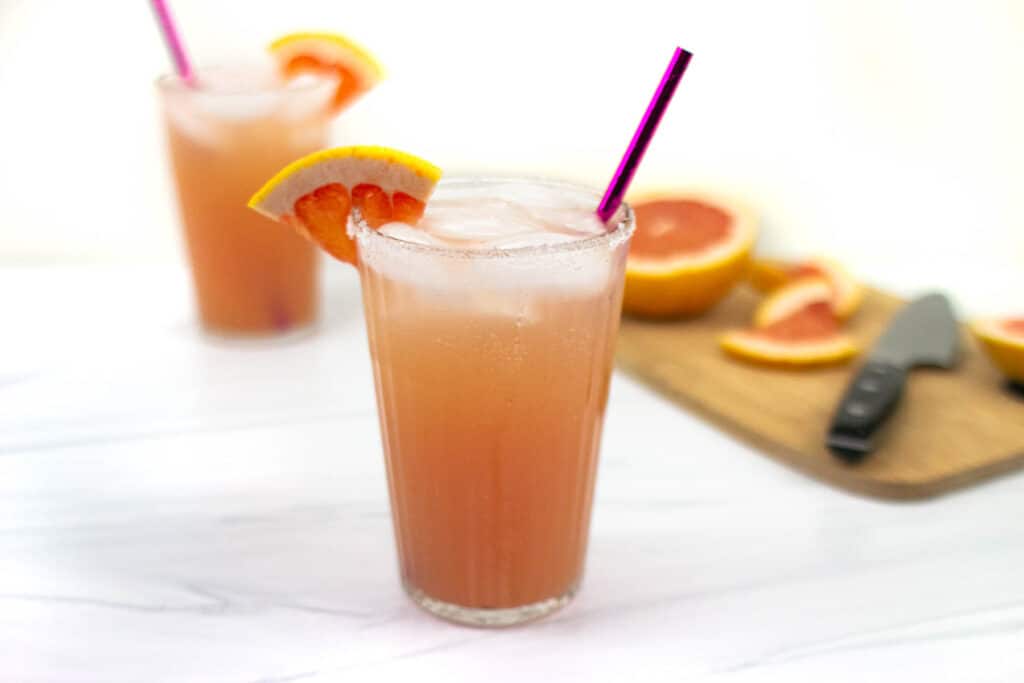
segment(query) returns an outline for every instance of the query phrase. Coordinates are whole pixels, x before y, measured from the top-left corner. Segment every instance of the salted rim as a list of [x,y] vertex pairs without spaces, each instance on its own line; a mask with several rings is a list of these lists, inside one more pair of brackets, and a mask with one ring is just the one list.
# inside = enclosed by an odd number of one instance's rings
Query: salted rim
[[[384,242],[390,248],[397,248],[412,252],[454,258],[481,260],[519,258],[583,251],[600,247],[614,248],[626,241],[632,234],[635,227],[634,210],[624,201],[609,223],[614,222],[614,227],[605,233],[573,241],[550,244],[502,249],[490,247],[484,248],[471,248],[434,245],[410,242],[382,234],[365,223],[358,208],[353,207],[350,226],[357,240]],[[570,182],[534,176],[514,176],[489,175],[485,176],[458,176],[441,179],[437,186],[505,184],[530,184],[569,190],[591,196],[596,210],[602,195],[589,187]]]
[[213,64],[196,70],[197,85],[193,86],[187,85],[180,75],[173,73],[162,74],[155,79],[154,84],[161,91],[167,93],[200,93],[208,95],[227,97],[238,97],[265,94],[283,94],[311,92],[321,88],[328,89],[335,86],[329,78],[308,80],[284,79],[277,82],[271,81],[265,84],[232,88],[211,87],[202,83],[201,76],[205,73],[232,70],[264,71],[271,76],[275,71],[272,64],[253,61],[245,62]]

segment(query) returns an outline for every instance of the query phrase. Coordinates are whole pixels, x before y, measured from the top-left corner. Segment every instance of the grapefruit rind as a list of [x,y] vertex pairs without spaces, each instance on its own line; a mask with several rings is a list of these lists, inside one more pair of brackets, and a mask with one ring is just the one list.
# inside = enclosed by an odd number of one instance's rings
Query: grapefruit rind
[[832,258],[817,257],[801,262],[789,262],[771,259],[757,259],[751,264],[748,275],[748,283],[759,292],[770,293],[794,281],[811,277],[819,277],[829,282],[833,288],[833,309],[839,318],[846,319],[853,315],[859,308],[863,300],[865,292],[864,288],[849,272],[846,268]]
[[793,281],[776,290],[762,302],[755,312],[753,329],[727,331],[719,340],[723,350],[733,356],[756,364],[795,368],[817,367],[845,362],[859,352],[859,348],[850,337],[839,330],[839,319],[833,311],[834,288],[831,283],[820,277],[809,277]]
[[269,50],[276,55],[306,55],[322,57],[324,62],[331,62],[333,58],[340,56],[347,57],[368,74],[380,80],[385,74],[384,69],[374,56],[365,48],[349,38],[341,35],[323,32],[297,32],[280,37],[269,45]]
[[302,60],[306,64],[299,70],[324,73],[341,73],[342,78],[351,78],[355,82],[339,84],[339,92],[334,104],[334,110],[339,109],[374,87],[384,76],[384,69],[372,54],[359,44],[344,36],[321,32],[299,32],[286,35],[272,42],[268,49],[280,65],[287,70],[295,59]]
[[832,285],[834,289],[833,309],[838,317],[845,319],[853,315],[859,308],[863,300],[865,292],[863,285],[854,278],[844,266],[832,259],[819,257],[809,262],[811,266],[816,267]]
[[247,206],[272,219],[287,224],[338,260],[355,265],[359,260],[357,246],[349,227],[349,218],[353,205],[360,208],[368,225],[373,228],[393,219],[413,223],[422,215],[423,208],[441,174],[440,169],[413,155],[383,147],[356,146],[330,149],[311,154],[290,164],[272,178],[250,198]]
[[732,219],[732,233],[727,240],[692,255],[668,259],[641,258],[630,256],[627,262],[623,303],[624,311],[634,315],[657,318],[700,314],[709,309],[730,292],[746,273],[758,231],[758,219],[755,212],[735,200],[704,193],[673,193],[650,194],[633,201],[634,205],[657,201],[695,201],[713,206],[729,214]]
[[999,319],[982,319],[972,322],[970,326],[973,333],[993,364],[1008,378],[1017,382],[1024,382],[1024,336],[1016,335],[1005,329],[1005,320]]
[[739,359],[761,365],[794,368],[808,368],[839,364],[847,361],[859,352],[859,348],[847,335],[839,333],[826,338],[798,341],[778,341],[759,334],[757,330],[735,330],[723,334],[719,340],[721,348],[727,353]]
[[814,278],[810,277],[792,282],[775,291],[761,302],[754,313],[754,327],[759,328],[764,328],[792,315],[812,304],[822,302],[833,304],[833,289],[830,283],[821,278]]
[[329,149],[314,153],[293,162],[280,171],[249,199],[248,206],[258,212],[275,220],[281,220],[292,212],[296,201],[305,195],[329,184],[340,183],[350,190],[360,184],[376,185],[389,194],[402,192],[425,203],[441,175],[441,170],[428,162],[405,152],[377,146],[353,146]]

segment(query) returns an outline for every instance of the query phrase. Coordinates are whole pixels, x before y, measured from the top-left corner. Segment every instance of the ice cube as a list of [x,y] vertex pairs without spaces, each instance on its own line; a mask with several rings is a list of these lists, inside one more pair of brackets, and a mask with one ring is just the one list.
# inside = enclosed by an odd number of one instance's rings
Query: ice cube
[[498,237],[516,234],[530,228],[530,217],[520,208],[500,199],[488,198],[469,205],[461,202],[431,202],[428,206],[427,211],[419,223],[421,229],[435,236],[449,241],[466,242],[478,242],[485,241]]
[[206,117],[198,115],[193,108],[187,102],[175,101],[168,101],[166,108],[166,113],[170,124],[179,134],[188,138],[192,143],[209,148],[215,148],[219,138],[217,124]]
[[229,122],[249,120],[269,116],[279,109],[292,93],[287,92],[290,86],[283,81],[278,71],[270,61],[263,60],[252,64],[211,68],[200,71],[197,78],[199,88],[185,90],[184,93],[190,95],[197,114]]
[[203,115],[231,121],[243,121],[270,116],[282,104],[282,94],[278,92],[231,92],[227,93],[211,92],[202,92],[195,95],[194,101],[197,108]]
[[[292,79],[286,84],[282,99],[281,108],[282,115],[291,120],[299,121],[321,116],[330,109],[330,104],[337,90],[338,79],[334,77],[304,74]],[[318,126],[312,126],[318,136],[322,134]]]
[[557,187],[533,187],[508,182],[489,189],[490,196],[464,197],[464,190],[448,191],[432,199],[420,224],[422,229],[443,239],[470,247],[487,246],[495,239],[535,232],[557,233],[578,238],[602,234],[606,229],[594,213],[593,208],[580,197],[564,196],[570,194]]
[[[393,223],[380,230],[386,235],[410,242],[445,245],[455,253],[426,256],[388,240],[359,239],[363,264],[397,281],[414,282],[417,287],[449,297],[458,291],[458,303],[479,300],[482,309],[506,312],[506,307],[498,302],[541,293],[563,296],[591,295],[608,286],[613,253],[599,241],[574,249],[571,244],[605,233],[606,228],[593,212],[599,198],[590,192],[559,185],[541,186],[515,181],[454,182],[441,185],[427,204],[426,211],[416,228]],[[534,248],[539,251],[520,254],[493,253]]]
[[164,84],[168,116],[175,127],[198,143],[214,146],[223,138],[224,127],[236,124],[248,124],[254,120],[272,116],[280,112],[289,95],[277,72],[266,65],[253,65],[248,67],[220,67],[203,70],[198,74],[198,88],[187,87],[179,81],[169,80]]

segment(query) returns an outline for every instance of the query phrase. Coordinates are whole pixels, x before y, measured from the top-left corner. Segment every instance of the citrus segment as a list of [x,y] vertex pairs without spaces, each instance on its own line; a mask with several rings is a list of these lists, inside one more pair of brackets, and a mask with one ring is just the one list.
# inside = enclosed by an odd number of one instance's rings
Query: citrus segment
[[377,228],[393,219],[412,224],[422,215],[426,202],[441,174],[438,168],[421,159],[399,151],[381,147],[344,147],[317,152],[292,163],[267,182],[249,201],[249,207],[273,219],[290,225],[337,259],[353,264],[357,262],[356,244],[346,229],[352,207],[358,208],[370,227]]
[[325,33],[293,33],[285,36],[273,42],[268,48],[284,74],[289,77],[310,73],[337,78],[338,84],[331,103],[332,111],[340,111],[376,85],[383,78],[383,71],[376,59],[366,50],[351,40],[341,35]]
[[412,225],[419,221],[425,210],[425,203],[409,195],[402,192],[395,192],[392,197],[392,220]]
[[751,265],[748,280],[755,289],[769,293],[793,281],[810,277],[821,278],[828,282],[833,291],[833,305],[838,316],[845,319],[851,316],[860,306],[864,293],[863,286],[840,264],[833,260],[824,258],[816,258],[801,262],[789,262],[766,259],[755,260]]
[[815,339],[829,337],[836,333],[840,328],[839,322],[832,311],[831,305],[826,301],[814,301],[785,317],[759,328],[762,336],[768,337],[781,341],[794,341]]
[[[302,196],[294,203],[294,213],[286,217],[287,222],[298,229],[300,233],[321,246],[328,252],[344,261],[355,262],[355,246],[353,240],[349,239],[344,226],[351,209],[351,197],[345,186],[337,183],[330,183]],[[339,217],[342,217],[342,229],[338,229]]]
[[784,286],[765,298],[756,309],[754,316],[754,326],[760,328],[766,327],[802,311],[807,308],[827,314],[828,318],[836,318],[832,305],[833,290],[828,282],[820,278],[805,278]]
[[994,365],[1010,379],[1019,383],[1024,383],[1024,318],[1013,318],[1009,319],[990,319],[975,321],[971,326],[973,332]]
[[841,330],[841,324],[833,309],[832,297],[833,291],[829,283],[821,279],[804,279],[785,286],[766,299],[755,313],[754,329],[727,332],[720,340],[722,348],[732,355],[757,363],[788,366],[817,366],[845,361],[857,353],[857,346]]
[[367,224],[375,229],[392,220],[392,210],[391,201],[386,193],[378,186],[362,183],[353,188],[352,193],[353,204],[357,207]]
[[651,317],[663,317],[698,314],[705,311],[722,299],[744,275],[757,232],[757,219],[749,210],[733,202],[697,194],[671,194],[638,201],[633,206],[636,218],[636,228],[631,241],[625,280],[624,309],[627,313]]

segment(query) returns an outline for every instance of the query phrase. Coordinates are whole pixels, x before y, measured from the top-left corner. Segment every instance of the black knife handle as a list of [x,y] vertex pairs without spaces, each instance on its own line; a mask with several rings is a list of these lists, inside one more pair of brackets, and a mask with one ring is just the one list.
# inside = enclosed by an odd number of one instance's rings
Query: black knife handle
[[827,445],[834,455],[848,462],[855,463],[861,460],[875,448],[874,437],[896,406],[903,392],[908,371],[899,366],[882,362],[875,361],[864,364],[847,388],[834,416],[827,437]]

